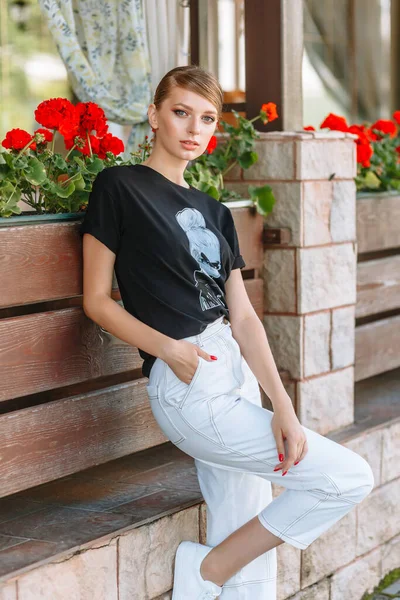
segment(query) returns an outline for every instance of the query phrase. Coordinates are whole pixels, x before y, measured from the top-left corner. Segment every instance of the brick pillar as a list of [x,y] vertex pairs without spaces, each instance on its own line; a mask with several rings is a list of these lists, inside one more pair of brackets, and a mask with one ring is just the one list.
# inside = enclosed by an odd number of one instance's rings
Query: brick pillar
[[227,185],[247,197],[247,184],[269,183],[277,199],[272,213],[266,219],[266,226],[290,228],[292,240],[286,246],[272,245],[265,247],[264,274],[264,325],[278,368],[289,375],[287,389],[295,404],[298,416],[302,424],[322,434],[354,422],[354,346],[356,283],[356,263],[355,198],[356,151],[353,136],[339,132],[272,132],[262,134],[256,145],[259,161],[249,169],[237,171]]

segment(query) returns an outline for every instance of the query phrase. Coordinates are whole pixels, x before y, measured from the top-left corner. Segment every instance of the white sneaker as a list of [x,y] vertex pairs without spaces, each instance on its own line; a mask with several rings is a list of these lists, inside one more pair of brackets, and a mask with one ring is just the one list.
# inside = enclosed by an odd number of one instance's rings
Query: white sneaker
[[213,600],[219,596],[222,592],[222,587],[208,580],[204,580],[200,572],[200,565],[207,554],[211,551],[212,547],[189,541],[185,541],[180,543],[177,549],[175,558],[174,581],[172,600]]

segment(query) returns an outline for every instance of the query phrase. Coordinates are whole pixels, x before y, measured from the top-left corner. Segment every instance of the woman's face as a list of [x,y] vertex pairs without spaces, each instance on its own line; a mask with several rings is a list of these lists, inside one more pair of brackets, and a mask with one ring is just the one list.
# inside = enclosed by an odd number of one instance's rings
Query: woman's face
[[[152,114],[153,118],[151,122],[152,126],[157,129],[156,139],[157,147],[161,146],[172,155],[187,161],[193,160],[204,153],[212,136],[216,130],[217,122],[217,111],[215,106],[205,98],[193,92],[180,87],[174,86],[171,90],[169,95],[163,102],[157,111],[154,104],[150,105],[149,115]],[[193,145],[183,144],[187,139],[198,143]]]

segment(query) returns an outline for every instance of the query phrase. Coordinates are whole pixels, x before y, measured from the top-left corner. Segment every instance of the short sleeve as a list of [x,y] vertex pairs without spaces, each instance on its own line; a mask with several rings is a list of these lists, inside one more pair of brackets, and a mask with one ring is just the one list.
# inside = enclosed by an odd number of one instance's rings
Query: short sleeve
[[81,236],[85,233],[89,233],[109,248],[113,252],[117,254],[119,246],[121,234],[121,217],[117,194],[111,194],[107,183],[109,180],[109,174],[105,171],[111,171],[112,167],[104,170],[97,175],[93,183],[85,215],[79,231]]
[[242,268],[246,266],[246,264],[240,252],[238,237],[232,214],[230,209],[226,207],[223,230],[223,235],[227,240],[233,255],[233,262],[231,268],[231,270],[238,268]]

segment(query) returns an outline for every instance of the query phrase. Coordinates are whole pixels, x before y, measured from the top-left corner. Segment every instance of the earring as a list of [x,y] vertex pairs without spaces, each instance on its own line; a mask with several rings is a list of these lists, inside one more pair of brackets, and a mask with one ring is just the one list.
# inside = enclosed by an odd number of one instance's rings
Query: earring
[[152,132],[155,133],[157,129],[156,129],[152,127]]

